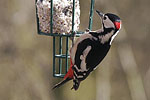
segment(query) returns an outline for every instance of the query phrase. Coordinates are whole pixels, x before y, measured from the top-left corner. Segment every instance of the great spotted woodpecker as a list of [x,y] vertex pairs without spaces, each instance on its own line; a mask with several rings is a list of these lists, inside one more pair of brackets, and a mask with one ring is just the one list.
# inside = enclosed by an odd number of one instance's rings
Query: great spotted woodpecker
[[111,44],[113,40],[118,33],[121,27],[121,22],[120,18],[116,15],[110,13],[104,14],[96,10],[96,11],[102,20],[102,28],[98,30],[94,31],[89,31],[80,36],[76,41],[73,46],[70,50],[71,61],[71,65],[69,70],[62,81],[54,86],[53,89],[54,89],[60,86],[68,81],[73,79],[73,85],[72,89],[76,90],[79,88],[80,82],[87,78],[87,77],[97,66],[104,58],[108,52],[111,46]]

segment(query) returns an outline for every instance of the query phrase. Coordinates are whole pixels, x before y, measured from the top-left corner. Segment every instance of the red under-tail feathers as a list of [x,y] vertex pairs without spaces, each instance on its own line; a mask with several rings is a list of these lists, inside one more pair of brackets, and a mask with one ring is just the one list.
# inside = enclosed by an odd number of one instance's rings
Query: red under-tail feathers
[[64,79],[60,82],[53,86],[55,87],[51,88],[53,89],[57,88],[61,86],[70,80],[74,79],[73,78],[73,72],[72,68],[73,64],[71,58],[70,59],[70,67],[68,71],[64,77]]

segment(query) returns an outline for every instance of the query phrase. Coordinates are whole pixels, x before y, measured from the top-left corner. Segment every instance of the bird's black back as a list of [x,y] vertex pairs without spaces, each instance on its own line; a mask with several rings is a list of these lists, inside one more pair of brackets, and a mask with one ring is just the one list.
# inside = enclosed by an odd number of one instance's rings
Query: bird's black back
[[89,52],[86,57],[85,64],[86,62],[86,66],[85,66],[88,71],[87,72],[83,79],[85,79],[94,68],[96,68],[97,65],[101,62],[108,52],[110,48],[110,47],[109,43],[101,44],[99,40],[96,40],[88,38],[84,40],[80,43],[79,44],[77,48],[75,59],[75,65],[79,68],[77,69],[81,69],[81,62],[82,60],[80,58],[81,55],[83,55],[83,51],[89,46],[91,46],[91,50]]

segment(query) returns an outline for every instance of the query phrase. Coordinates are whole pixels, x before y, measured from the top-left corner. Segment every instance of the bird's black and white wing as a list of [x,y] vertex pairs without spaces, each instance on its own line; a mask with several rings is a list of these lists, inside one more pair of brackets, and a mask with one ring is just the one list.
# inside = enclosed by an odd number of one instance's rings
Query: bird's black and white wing
[[[105,56],[107,53],[109,49],[109,46],[107,45],[101,44],[99,40],[94,37],[90,34],[86,34],[85,33],[84,38],[85,39],[81,40],[80,41],[80,37],[75,44],[77,46],[74,46],[71,50],[71,55],[75,55],[70,57],[73,59],[73,63],[74,65],[73,67],[75,79],[78,79],[80,81],[84,80],[90,73],[90,72],[96,68],[96,67],[101,61]],[[81,38],[82,39],[84,37]],[[73,52],[74,51],[76,52]]]

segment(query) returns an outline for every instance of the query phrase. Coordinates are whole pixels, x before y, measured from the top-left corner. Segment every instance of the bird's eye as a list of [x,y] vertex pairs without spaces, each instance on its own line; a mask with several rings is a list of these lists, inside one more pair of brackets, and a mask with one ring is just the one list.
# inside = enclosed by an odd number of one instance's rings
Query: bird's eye
[[104,16],[104,20],[108,19],[106,18],[108,17]]

